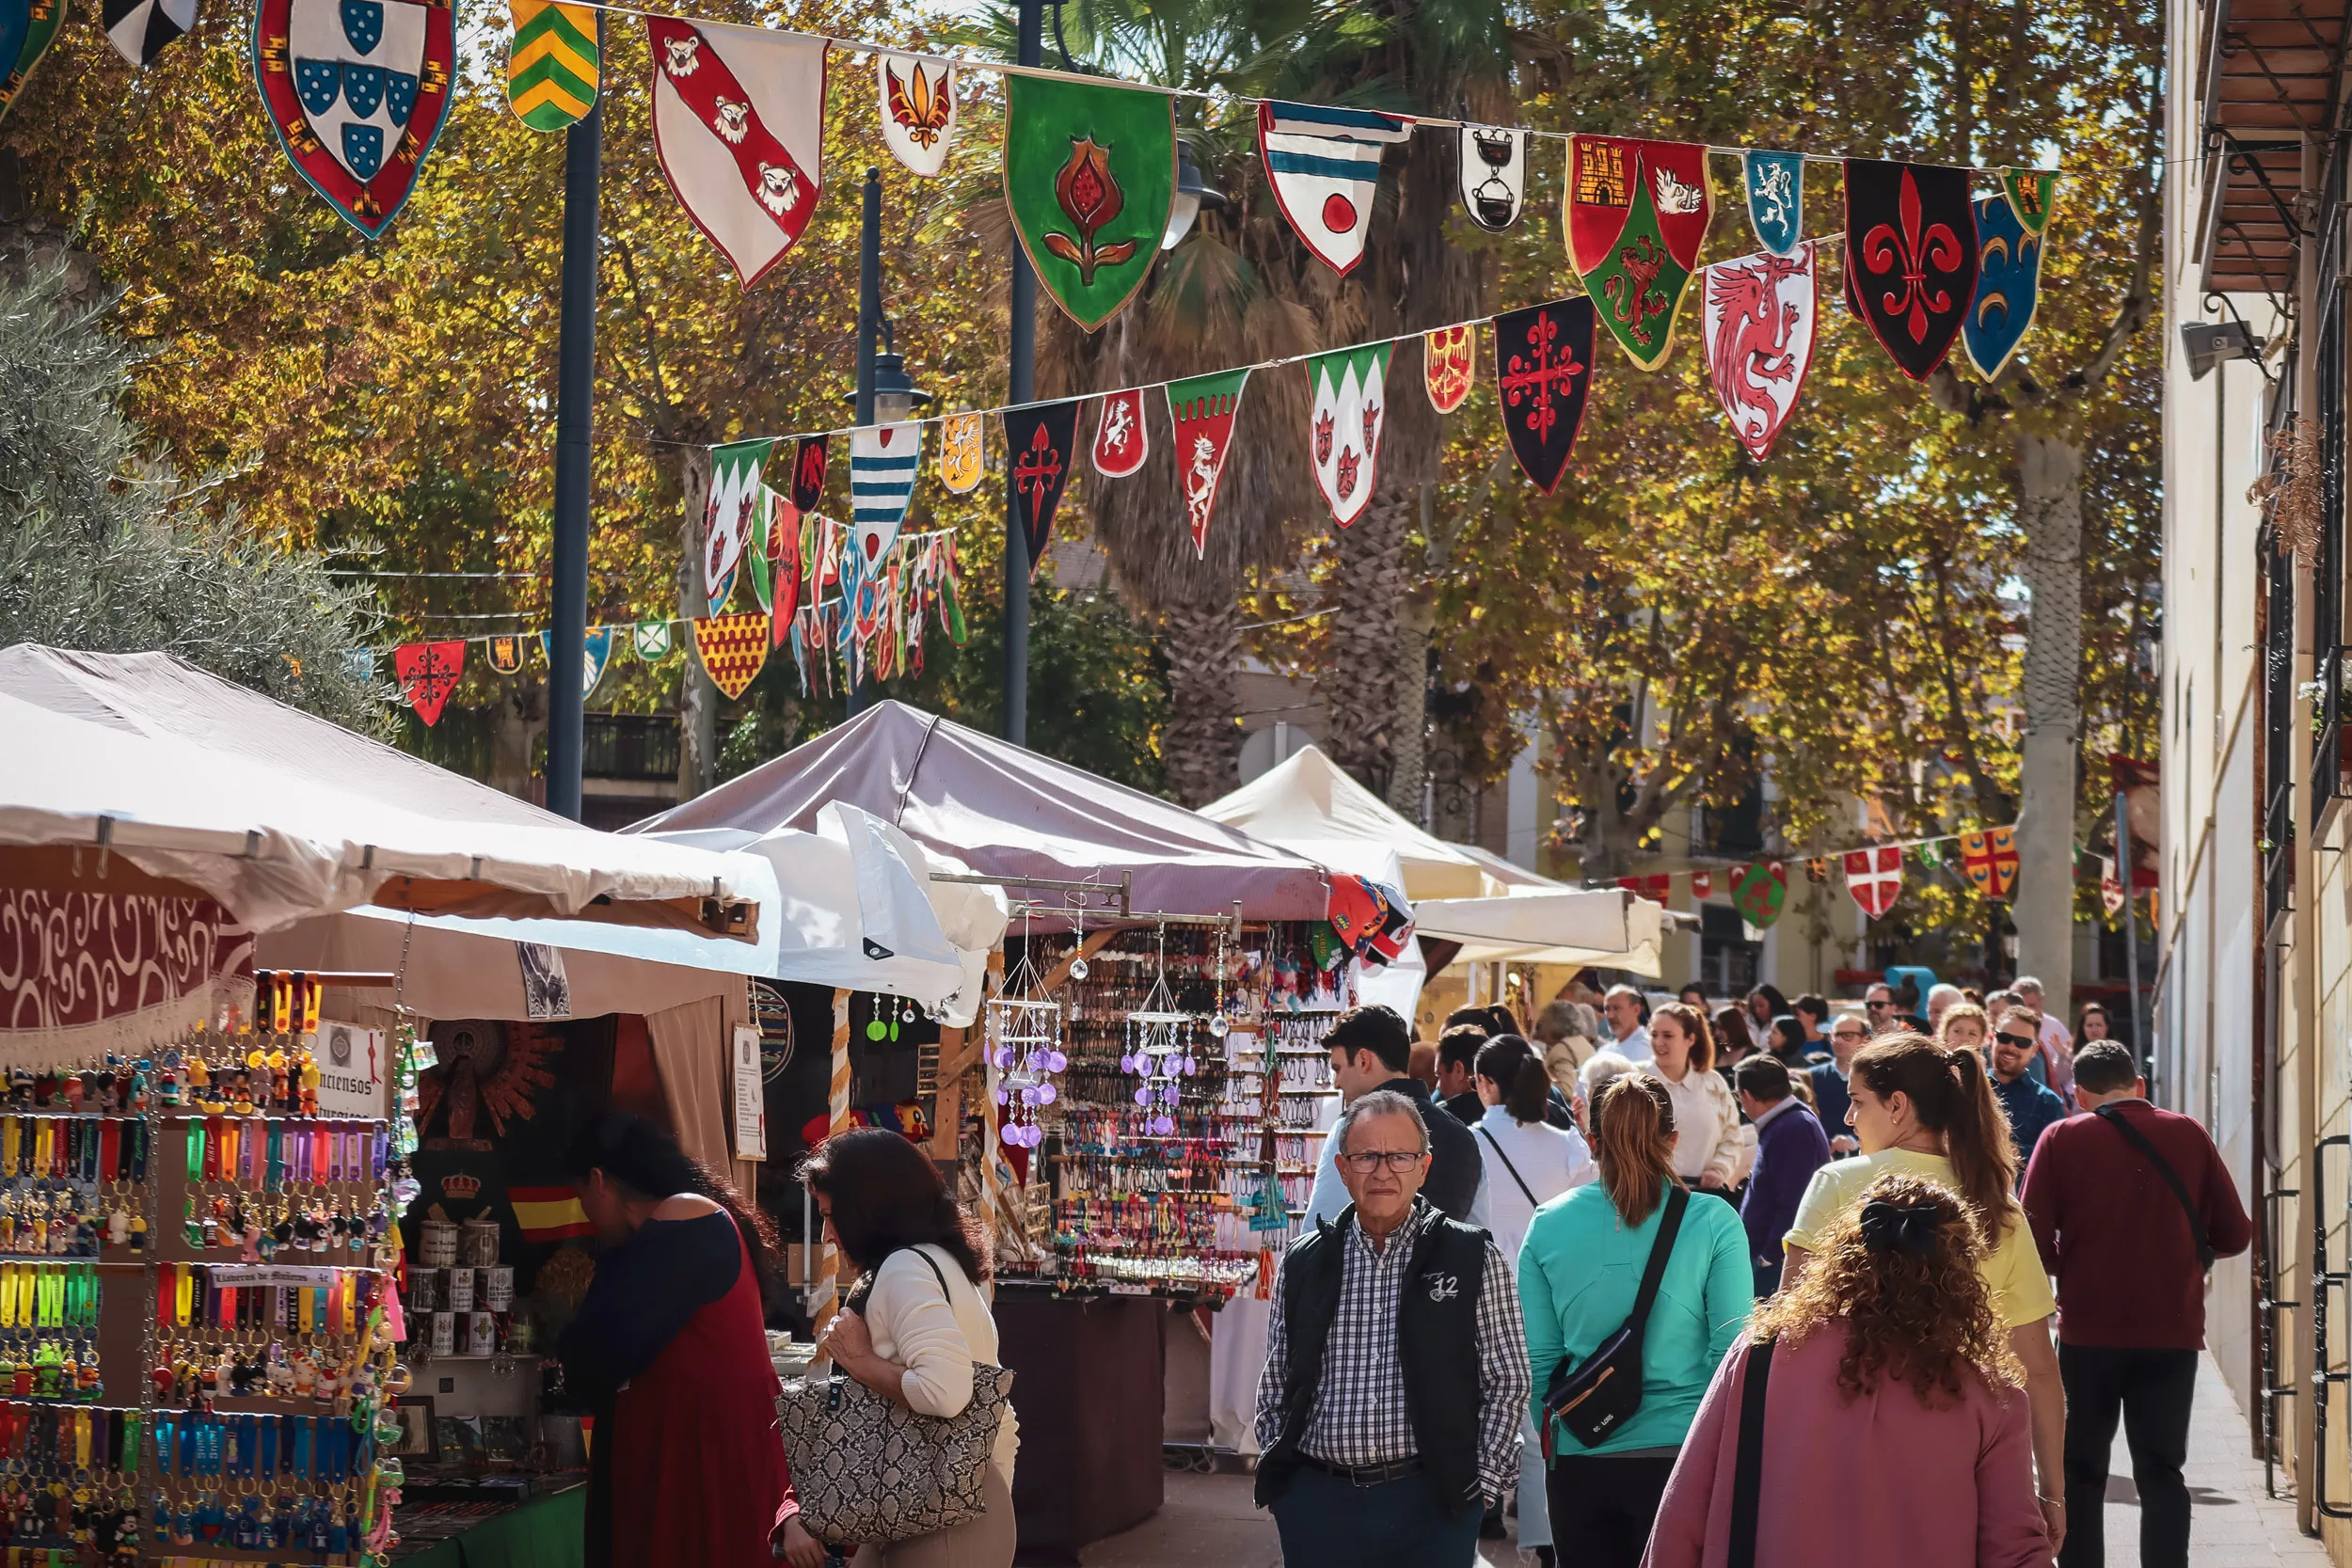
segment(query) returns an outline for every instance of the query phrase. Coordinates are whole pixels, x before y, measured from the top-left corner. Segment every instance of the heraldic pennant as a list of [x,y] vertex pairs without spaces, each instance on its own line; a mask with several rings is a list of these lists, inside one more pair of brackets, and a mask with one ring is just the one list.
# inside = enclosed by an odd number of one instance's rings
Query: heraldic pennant
[[941,173],[956,131],[957,114],[954,68],[951,60],[879,52],[876,56],[883,141],[900,163],[918,176],[932,177]]
[[757,543],[756,523],[764,521],[762,467],[774,443],[768,439],[753,439],[710,448],[711,477],[706,504],[703,575],[709,613],[716,615],[729,599],[744,551]]
[[394,662],[397,684],[401,693],[427,727],[437,724],[447,700],[463,673],[467,644],[463,640],[404,644],[395,650]]
[[1480,227],[1492,232],[1510,229],[1519,216],[1523,198],[1528,132],[1517,129],[1466,124],[1461,130],[1459,152],[1461,191],[1466,211]]
[[813,436],[800,438],[796,451],[790,488],[790,498],[794,506],[803,513],[816,512],[822,503],[828,467],[829,436]]
[[1176,145],[1172,101],[1166,93],[1080,80],[1014,75],[1008,79],[1003,185],[1016,232],[1041,286],[1082,328],[1091,333],[1126,306],[1149,272],[1168,226],[1175,194]]
[[1959,839],[1963,871],[1969,882],[1981,895],[2006,900],[2014,883],[2019,863],[2014,846],[2013,827],[2007,826],[1963,833]]
[[1702,326],[1713,386],[1740,441],[1751,457],[1761,463],[1790,416],[1803,388],[1815,350],[1819,315],[1817,249],[1809,241],[1788,258],[1764,252],[1709,266],[1703,271]]
[[452,6],[413,0],[258,0],[252,37],[257,83],[274,131],[297,173],[347,221],[370,238],[382,237],[413,190],[419,169],[443,128],[454,68]]
[[1047,547],[1055,515],[1070,478],[1075,451],[1077,420],[1085,399],[1073,399],[1006,411],[1002,417],[1007,438],[1009,503],[1024,532],[1030,576],[1034,578]]
[[1174,436],[1174,452],[1188,527],[1198,558],[1203,556],[1223,465],[1230,448],[1233,425],[1249,373],[1245,368],[1168,383],[1165,388]]
[[1578,135],[1570,138],[1565,218],[1570,257],[1605,325],[1639,369],[1653,370],[1663,364],[1714,208],[1705,145]]
[[490,667],[496,673],[508,674],[519,673],[523,660],[523,641],[519,635],[495,635],[485,639],[486,657]]
[[845,572],[845,594],[852,596],[856,588],[884,570],[909,507],[919,471],[922,425],[918,420],[865,428],[853,432],[851,449],[852,542]]
[[1364,512],[1374,490],[1380,435],[1385,420],[1385,379],[1394,345],[1392,341],[1315,356],[1306,363],[1311,396],[1310,418],[1311,451],[1316,480],[1338,527],[1348,528]]
[[689,23],[667,17],[646,18],[652,58],[652,116],[656,151],[671,187],[695,225],[733,263],[748,290],[798,242],[823,193],[821,150],[829,45],[820,38],[756,27]]
[[710,680],[730,701],[739,698],[765,663],[770,649],[769,616],[757,611],[697,619],[692,622],[695,649]]
[[1596,306],[1590,295],[1529,308],[1494,317],[1498,388],[1507,436],[1522,472],[1547,494],[1554,492],[1565,471],[1590,396],[1596,343]]
[[[190,31],[197,21],[198,0],[103,0],[100,21],[118,51],[134,68],[143,69],[151,63],[164,48]],[[53,0],[60,20],[64,12],[63,0]]]
[[1943,362],[1962,328],[1976,291],[1979,259],[1967,169],[1850,158],[1844,165],[1849,301],[1907,376],[1922,382]]
[[1784,861],[1760,859],[1742,869],[1730,888],[1730,898],[1744,923],[1759,930],[1768,929],[1783,914],[1787,894],[1787,869]]
[[1469,324],[1434,330],[1424,336],[1424,389],[1433,407],[1439,413],[1453,413],[1466,399],[1474,382],[1475,328]]
[[542,133],[563,130],[583,119],[595,105],[600,81],[599,17],[592,8],[552,0],[509,0],[514,27],[509,61],[507,92],[510,108],[526,126]]
[[2012,167],[2002,170],[2003,190],[2020,225],[2029,233],[2039,236],[2045,232],[2053,215],[2058,176],[2055,171],[2016,168]]
[[[0,23],[0,58],[13,62],[0,76],[0,117],[4,117],[22,91],[29,76],[56,39],[66,14],[66,0],[11,0],[0,9],[8,18]],[[12,50],[5,40],[11,32],[17,36]]]
[[1889,846],[1848,852],[1842,857],[1848,890],[1856,904],[1869,919],[1881,919],[1890,911],[1900,893],[1903,872],[1902,848]]
[[1961,338],[1969,363],[1988,383],[1998,376],[2014,354],[2036,314],[2044,236],[2024,228],[2010,198],[1996,193],[1975,200],[1979,266],[1977,286]]
[[942,421],[942,443],[938,473],[943,485],[952,493],[968,493],[977,485],[983,476],[985,465],[984,417],[977,413],[960,413],[945,417]]
[[1359,262],[1364,249],[1385,147],[1409,139],[1416,122],[1410,118],[1341,107],[1269,101],[1260,103],[1259,138],[1263,163],[1278,203],[1295,232],[1316,257],[1343,277]]
[[1098,474],[1110,478],[1131,477],[1141,467],[1148,454],[1148,437],[1144,419],[1143,389],[1131,388],[1107,394],[1100,400],[1097,427],[1091,449],[1091,461]]
[[669,620],[650,619],[634,624],[631,639],[632,650],[641,661],[650,664],[658,664],[668,657],[672,650],[672,633]]
[[1748,214],[1760,245],[1773,256],[1792,255],[1802,235],[1802,214],[1804,162],[1801,154],[1750,150],[1742,152],[1742,171]]

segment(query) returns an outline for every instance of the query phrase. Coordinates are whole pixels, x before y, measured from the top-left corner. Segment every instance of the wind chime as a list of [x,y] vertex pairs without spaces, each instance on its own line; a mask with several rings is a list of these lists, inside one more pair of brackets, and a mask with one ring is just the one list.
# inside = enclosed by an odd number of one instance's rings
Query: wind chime
[[993,1094],[1000,1112],[1000,1140],[1009,1147],[1035,1149],[1043,1142],[1044,1130],[1037,1118],[1041,1108],[1055,1103],[1058,1091],[1051,1077],[1068,1068],[1068,1059],[1061,1047],[1061,1006],[1046,996],[1031,961],[1025,913],[1022,956],[997,996],[987,1004],[989,1060],[1000,1075]]
[[1165,964],[1165,926],[1159,929],[1158,958],[1154,984],[1142,1007],[1127,1014],[1126,1049],[1120,1061],[1122,1070],[1139,1075],[1141,1082],[1134,1092],[1135,1103],[1144,1111],[1144,1132],[1162,1136],[1174,1134],[1183,1078],[1199,1073],[1192,1035],[1200,1021],[1195,1014],[1181,1009],[1168,984]]

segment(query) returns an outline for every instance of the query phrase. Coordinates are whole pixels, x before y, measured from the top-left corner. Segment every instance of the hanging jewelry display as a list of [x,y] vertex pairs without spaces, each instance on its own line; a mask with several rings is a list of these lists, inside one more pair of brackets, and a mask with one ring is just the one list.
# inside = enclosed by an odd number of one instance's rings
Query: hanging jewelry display
[[1042,984],[1031,963],[1025,911],[1022,953],[998,995],[986,1004],[989,1060],[999,1075],[993,1097],[1001,1108],[999,1138],[1008,1146],[1035,1150],[1044,1140],[1044,1128],[1039,1124],[1039,1111],[1055,1103],[1058,1091],[1051,1076],[1067,1069],[1068,1059],[1062,1049],[1062,1011],[1059,1004],[1042,994]]

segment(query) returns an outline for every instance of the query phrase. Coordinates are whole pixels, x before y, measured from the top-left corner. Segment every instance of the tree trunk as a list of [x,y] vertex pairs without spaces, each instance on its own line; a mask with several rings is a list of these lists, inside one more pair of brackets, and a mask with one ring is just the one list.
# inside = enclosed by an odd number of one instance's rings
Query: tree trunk
[[2042,979],[2046,1002],[2060,1017],[2071,1011],[2074,889],[2074,829],[2084,578],[2081,490],[2083,461],[2080,447],[2058,437],[2026,435],[2017,438],[2025,551],[2020,573],[2031,601],[2023,667],[2026,727],[2020,766],[2021,802],[2015,835],[2019,870],[2013,912],[2020,945],[2016,973]]
[[534,742],[547,727],[546,681],[524,678],[503,681],[492,710],[493,744],[489,783],[492,787],[520,800],[531,800]]
[[1167,778],[1182,804],[1196,809],[1237,787],[1242,731],[1234,718],[1236,708],[1235,675],[1241,660],[1239,604],[1228,596],[1209,605],[1172,608],[1166,615],[1164,628],[1169,673],[1169,704],[1163,748]]
[[1318,675],[1318,685],[1327,708],[1334,761],[1384,799],[1395,775],[1393,748],[1398,725],[1399,610],[1405,594],[1404,546],[1416,506],[1416,497],[1385,473],[1372,502],[1354,525],[1340,533],[1335,615],[1327,664]]
[[692,622],[708,614],[708,604],[702,578],[703,525],[712,476],[708,449],[691,445],[683,450],[680,470],[684,510],[680,527],[680,551],[677,577],[679,615],[687,624],[679,628],[685,644],[679,705],[678,800],[681,804],[712,788],[717,781],[717,715],[720,694],[704,670],[692,643]]
[[1398,609],[1393,701],[1396,727],[1391,745],[1391,768],[1387,802],[1402,816],[1426,826],[1422,814],[1427,778],[1427,737],[1428,655],[1434,631],[1435,610],[1429,587],[1409,591]]

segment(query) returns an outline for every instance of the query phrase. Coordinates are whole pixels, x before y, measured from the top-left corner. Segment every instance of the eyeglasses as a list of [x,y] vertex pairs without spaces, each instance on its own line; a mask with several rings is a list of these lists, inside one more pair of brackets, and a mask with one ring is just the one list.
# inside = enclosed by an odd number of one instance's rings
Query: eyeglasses
[[1859,1039],[1865,1037],[1866,1031],[1860,1028],[1841,1028],[1834,1032],[1834,1037],[1841,1039]]
[[1866,1002],[1867,1008],[1873,1011],[1890,1009],[1894,1004],[1888,1000],[1870,1000]]
[[2029,1050],[2035,1048],[2039,1041],[2033,1037],[2001,1033],[1995,1037],[1999,1042],[2023,1050]]
[[1390,1170],[1400,1175],[1417,1166],[1428,1156],[1422,1151],[1382,1150],[1343,1153],[1339,1158],[1359,1173],[1368,1174],[1377,1169],[1385,1162]]

